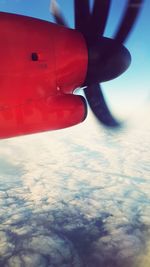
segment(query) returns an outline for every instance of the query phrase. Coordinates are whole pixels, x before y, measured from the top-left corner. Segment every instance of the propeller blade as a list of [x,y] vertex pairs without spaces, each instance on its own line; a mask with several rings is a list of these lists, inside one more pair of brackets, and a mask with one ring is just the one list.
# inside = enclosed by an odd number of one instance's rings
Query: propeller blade
[[58,5],[56,1],[57,0],[51,0],[50,3],[50,11],[52,14],[57,24],[64,26],[68,27],[67,26],[67,23],[66,23],[64,18],[61,13]]
[[96,37],[96,38],[100,35],[102,36],[104,32],[106,24],[109,11],[110,10],[111,0],[95,0],[94,2],[93,11],[91,19],[91,23],[92,31],[91,30],[92,35]]
[[87,35],[88,30],[89,32],[90,13],[89,4],[89,0],[74,0],[75,23],[75,28],[81,32],[85,35]]
[[120,126],[120,123],[115,119],[111,113],[108,108],[102,92],[100,85],[98,83],[92,86],[88,86],[84,91],[86,97],[90,107],[97,119],[103,124],[108,127],[115,127],[115,128]]
[[145,0],[128,0],[127,8],[125,12],[120,26],[116,34],[115,35],[115,39],[118,41],[123,43],[125,41],[133,27],[134,24],[136,20],[140,10],[141,10],[142,5],[144,1]]

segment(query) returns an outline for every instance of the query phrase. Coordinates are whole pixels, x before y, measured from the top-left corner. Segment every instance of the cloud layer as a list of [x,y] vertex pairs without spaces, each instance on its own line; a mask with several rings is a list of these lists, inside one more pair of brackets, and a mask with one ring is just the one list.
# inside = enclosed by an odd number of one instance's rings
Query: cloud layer
[[132,125],[119,133],[107,132],[102,128],[96,126],[94,121],[90,118],[83,124],[67,130],[1,141],[0,162],[0,265],[6,267],[57,267],[99,267],[103,266],[112,267],[146,267],[150,265],[150,202],[149,161],[150,157],[149,128],[148,124],[142,126]]

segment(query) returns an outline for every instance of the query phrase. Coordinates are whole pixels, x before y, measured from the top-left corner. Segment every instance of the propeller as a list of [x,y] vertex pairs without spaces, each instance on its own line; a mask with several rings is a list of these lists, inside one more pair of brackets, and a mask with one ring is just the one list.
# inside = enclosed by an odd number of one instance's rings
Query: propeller
[[64,26],[68,27],[67,26],[67,24],[65,20],[60,11],[59,6],[55,0],[51,0],[50,3],[50,12],[52,13],[55,20],[57,24]]
[[[108,107],[104,97],[100,83],[106,81],[113,79],[117,77],[125,71],[129,66],[131,62],[131,57],[129,52],[123,44],[126,40],[131,32],[135,23],[142,6],[144,0],[127,0],[126,8],[121,22],[119,27],[115,34],[113,39],[107,38],[103,36],[104,32],[106,26],[111,4],[111,0],[94,0],[93,7],[92,11],[90,11],[90,5],[89,0],[74,0],[75,28],[82,33],[85,39],[87,45],[88,51],[88,68],[87,75],[85,81],[83,85],[85,87],[84,92],[89,105],[94,114],[98,120],[100,122],[107,127],[117,127],[121,125],[113,116]],[[61,13],[56,1],[52,0],[51,3],[51,11],[57,23],[67,27],[65,20]]]

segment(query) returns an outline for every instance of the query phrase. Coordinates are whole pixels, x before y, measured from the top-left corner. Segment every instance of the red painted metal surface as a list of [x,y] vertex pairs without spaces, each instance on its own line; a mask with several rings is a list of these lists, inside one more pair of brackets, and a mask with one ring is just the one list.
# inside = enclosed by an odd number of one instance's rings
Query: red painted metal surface
[[6,108],[0,111],[0,138],[7,138],[20,135],[35,133],[43,131],[54,130],[68,127],[79,123],[85,119],[86,115],[86,107],[84,102],[84,98],[79,96],[68,94],[69,95],[52,96],[35,100],[31,100],[27,103],[21,105],[15,106],[12,108]]
[[86,106],[82,98],[79,96],[72,95],[74,89],[82,85],[86,76],[88,56],[85,42],[81,34],[73,30],[48,22],[23,16],[5,13],[0,12],[0,57],[1,61],[0,68],[0,138],[10,137],[18,135],[26,134],[44,131],[64,128],[79,123],[84,120],[86,113]]

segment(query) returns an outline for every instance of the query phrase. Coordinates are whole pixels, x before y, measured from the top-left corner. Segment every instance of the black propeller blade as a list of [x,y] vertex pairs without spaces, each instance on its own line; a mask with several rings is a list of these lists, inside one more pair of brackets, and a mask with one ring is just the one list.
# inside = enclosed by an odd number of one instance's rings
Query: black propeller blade
[[86,35],[86,34],[88,31],[90,26],[89,21],[90,23],[90,14],[89,5],[89,1],[85,0],[74,0],[74,5],[75,21],[75,28],[81,32]]
[[124,16],[121,23],[119,28],[116,34],[115,35],[115,39],[120,42],[123,43],[129,35],[135,23],[140,10],[143,3],[143,0],[128,0],[126,11],[125,10]]
[[[114,37],[114,41],[108,38],[103,37],[111,4],[111,0],[94,0],[92,12],[90,10],[90,4],[89,0],[74,0],[75,28],[82,33],[84,37],[86,42],[89,55],[88,61],[89,59],[87,75],[84,85],[86,88],[84,91],[88,102],[94,114],[99,121],[103,124],[108,127],[117,127],[121,125],[117,122],[111,113],[107,105],[105,100],[99,83],[103,81],[112,79],[118,76],[127,69],[130,64],[131,58],[130,54],[126,48],[121,44],[126,40],[130,33],[136,21],[138,15],[141,9],[144,0],[128,0],[126,9],[123,17],[119,27]],[[60,13],[59,9],[54,0],[51,1],[54,3],[52,12],[55,19],[57,23],[66,26],[65,21],[63,17]]]
[[91,31],[92,35],[98,37],[103,35],[105,28],[107,20],[110,7],[112,1],[108,0],[99,1],[101,0],[95,0],[94,2],[93,11],[91,15]]
[[61,13],[58,5],[56,1],[55,0],[51,0],[50,5],[50,11],[53,15],[57,24],[64,26],[67,26],[67,24],[64,18]]
[[88,86],[84,91],[85,94],[88,102],[91,109],[94,113],[97,119],[101,121],[105,126],[110,127],[119,127],[120,125],[118,122],[113,116],[109,110],[102,92],[100,85],[98,83],[91,86]]

